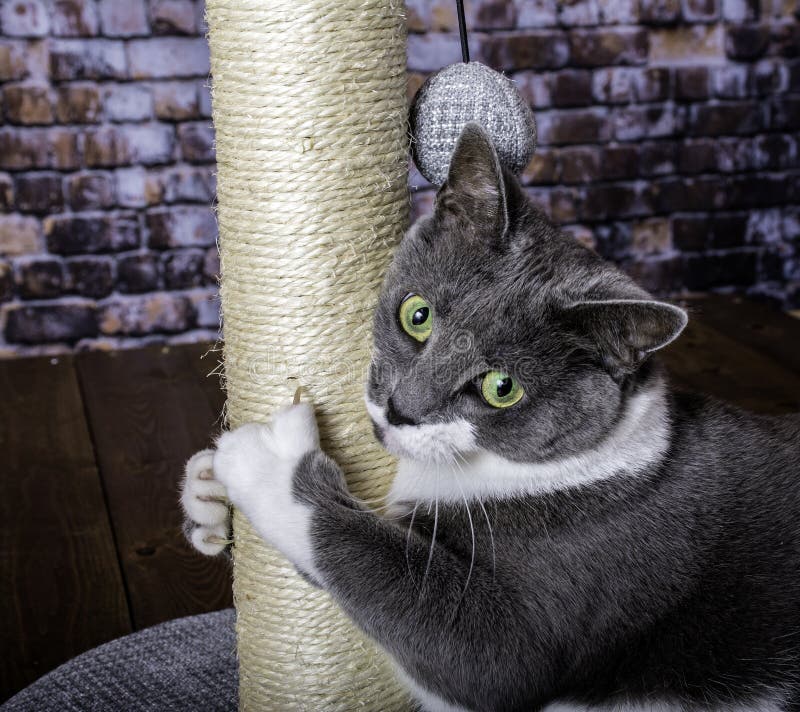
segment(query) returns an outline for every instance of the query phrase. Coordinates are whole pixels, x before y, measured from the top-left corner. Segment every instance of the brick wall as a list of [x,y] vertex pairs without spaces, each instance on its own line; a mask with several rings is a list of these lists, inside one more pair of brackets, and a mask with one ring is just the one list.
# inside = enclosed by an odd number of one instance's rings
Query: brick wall
[[92,347],[118,347],[152,340],[214,338],[217,332],[215,217],[210,206],[214,196],[214,157],[208,85],[209,63],[202,4],[191,0],[0,0],[0,338],[0,355]]
[[[800,306],[800,35],[797,0],[478,0],[468,5],[473,57],[512,74],[536,110],[540,148],[524,176],[530,195],[558,222],[661,294],[734,288],[790,309]],[[214,161],[202,2],[195,0],[0,0],[0,356],[88,348],[114,348],[147,342],[214,338],[217,332],[215,220],[210,206],[214,193]],[[429,72],[459,59],[453,0],[409,0],[409,92],[413,92]],[[428,210],[434,194],[417,172],[411,174],[415,211]]]

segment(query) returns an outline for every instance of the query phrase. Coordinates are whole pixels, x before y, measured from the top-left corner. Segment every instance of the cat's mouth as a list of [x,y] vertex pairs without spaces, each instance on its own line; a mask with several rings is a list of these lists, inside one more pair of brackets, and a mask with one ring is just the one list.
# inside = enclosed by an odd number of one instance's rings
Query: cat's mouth
[[476,449],[473,427],[468,421],[462,419],[441,423],[432,423],[393,425],[389,422],[386,409],[367,397],[366,406],[373,423],[378,438],[386,449],[397,457],[430,463],[448,463],[456,461],[463,455]]

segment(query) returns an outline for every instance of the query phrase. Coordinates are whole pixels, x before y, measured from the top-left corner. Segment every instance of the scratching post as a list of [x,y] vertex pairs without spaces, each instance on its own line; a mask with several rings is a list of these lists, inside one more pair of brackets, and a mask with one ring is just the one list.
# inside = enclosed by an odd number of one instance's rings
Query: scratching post
[[[407,222],[406,163],[405,27],[401,0],[207,0],[213,83],[213,111],[217,143],[219,216],[228,421],[233,428],[249,421],[267,421],[274,411],[290,402],[298,385],[315,405],[324,447],[344,468],[352,492],[363,499],[385,494],[393,464],[374,441],[363,403],[363,385],[369,358],[371,318],[383,272]],[[407,704],[385,656],[349,622],[326,594],[306,583],[281,556],[262,543],[243,516],[234,514],[234,595],[236,604],[241,708],[248,710],[401,710]]]

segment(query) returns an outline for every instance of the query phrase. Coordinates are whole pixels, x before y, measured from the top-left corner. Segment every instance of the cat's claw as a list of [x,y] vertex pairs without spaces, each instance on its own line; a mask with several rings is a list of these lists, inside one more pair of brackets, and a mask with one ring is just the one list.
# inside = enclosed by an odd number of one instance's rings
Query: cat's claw
[[226,487],[215,477],[213,466],[214,450],[208,449],[197,453],[190,458],[185,467],[185,474],[180,501],[186,517],[187,536],[193,547],[205,555],[214,556],[225,550],[230,543],[231,523],[231,512],[228,502]]

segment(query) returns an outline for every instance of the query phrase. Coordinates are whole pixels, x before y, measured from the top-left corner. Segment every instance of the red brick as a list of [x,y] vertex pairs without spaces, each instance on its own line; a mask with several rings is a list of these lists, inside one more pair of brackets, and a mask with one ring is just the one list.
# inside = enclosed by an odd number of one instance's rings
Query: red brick
[[52,7],[52,22],[51,31],[54,36],[73,37],[86,37],[98,35],[99,26],[95,3],[91,0],[54,0]]
[[50,150],[49,157],[49,167],[66,170],[79,168],[81,160],[81,148],[79,144],[79,134],[74,130],[70,128],[63,128],[60,127],[51,129],[47,133],[47,139],[49,143]]
[[[555,188],[550,193],[548,202],[540,207],[547,213],[548,212],[553,221],[559,224],[571,223],[576,221],[578,214],[579,206],[582,201],[582,194],[579,190],[572,188]],[[538,202],[534,199],[535,204]]]
[[154,34],[174,35],[179,34],[191,35],[197,31],[195,9],[195,3],[190,0],[154,0],[150,6],[150,23]]
[[123,42],[98,39],[85,40],[71,39],[53,41],[50,51],[50,69],[53,79],[60,81],[84,79],[127,79],[127,65]]
[[58,259],[37,257],[30,259],[17,260],[15,280],[17,290],[20,296],[25,299],[44,299],[57,297],[62,293],[64,282],[64,272],[62,262]]
[[670,174],[675,172],[677,160],[677,145],[668,141],[658,141],[660,142],[646,143],[642,144],[640,148],[640,164],[642,176],[650,176]]
[[644,138],[659,138],[671,136],[681,132],[684,124],[684,107],[667,104],[663,105],[634,105],[617,108],[614,123],[614,135],[617,140],[623,141],[640,140]]
[[732,103],[714,105],[708,104],[701,104],[691,107],[688,128],[690,134],[696,136],[705,135],[710,136],[737,135],[753,133],[759,129],[761,122],[761,113],[759,104],[747,102],[736,102]]
[[172,155],[174,139],[172,127],[159,124],[148,123],[119,126],[108,126],[88,131],[85,136],[85,159],[87,166],[94,167],[123,166],[132,163],[151,165],[170,162]]
[[160,183],[163,189],[162,198],[165,203],[184,202],[197,202],[207,204],[213,202],[216,194],[215,166],[178,166],[164,171],[160,177]]
[[25,60],[25,51],[24,44],[18,41],[6,41],[0,40],[0,81],[18,80],[24,78],[27,74],[27,68]]
[[180,206],[180,207],[156,209],[147,213],[146,221],[149,232],[149,247],[159,248],[205,246],[210,246],[216,243],[217,227],[215,216],[212,209],[208,207]]
[[729,99],[736,99],[748,97],[749,81],[748,67],[744,65],[729,65],[713,69],[711,76],[711,84],[714,95],[720,98]]
[[204,261],[204,266],[203,270],[205,278],[205,282],[208,284],[217,284],[220,276],[220,257],[218,248],[216,246],[206,250]]
[[213,127],[208,122],[197,122],[180,124],[177,131],[182,156],[185,160],[195,163],[213,162],[215,158],[214,135]]
[[10,175],[4,173],[0,173],[0,212],[6,213],[11,211],[14,205],[15,198],[14,193],[13,182]]
[[632,227],[632,248],[638,254],[651,254],[666,253],[672,249],[670,221],[665,218],[653,218],[635,223]]
[[641,102],[646,102],[663,101],[668,99],[670,95],[671,85],[671,76],[669,68],[659,67],[649,67],[638,71],[634,75],[634,81],[637,99]]
[[75,123],[95,123],[100,120],[101,106],[98,88],[93,84],[70,84],[59,88],[57,101],[56,112],[59,122],[66,124]]
[[96,308],[93,303],[82,300],[60,301],[56,304],[26,305],[13,306],[8,310],[5,332],[6,340],[11,343],[40,344],[51,342],[73,342],[79,339],[97,335],[97,317]]
[[600,150],[595,147],[576,147],[562,149],[559,154],[561,166],[561,178],[563,182],[568,184],[581,183],[587,183],[597,179],[600,159]]
[[751,61],[763,55],[769,45],[770,33],[769,27],[762,25],[740,25],[728,27],[725,42],[726,54],[730,59]]
[[49,154],[47,134],[47,129],[22,129],[0,128],[0,168],[14,170],[37,168],[47,168],[49,164]]
[[92,173],[76,173],[67,177],[65,183],[67,199],[71,207],[75,210],[82,210],[111,207],[114,202],[112,175],[104,172],[94,172]]
[[586,106],[592,103],[592,76],[589,71],[581,70],[563,70],[554,74],[550,82],[550,93],[552,105],[558,107]]
[[117,263],[118,280],[117,287],[124,293],[136,293],[152,291],[159,287],[160,279],[160,260],[156,254],[144,252],[138,252],[119,256]]
[[603,146],[598,169],[598,179],[617,179],[634,178],[639,175],[640,158],[638,146],[634,145]]
[[67,215],[48,217],[44,222],[44,231],[48,249],[52,253],[68,255],[127,250],[139,247],[139,231],[137,217],[132,213],[121,213],[116,215],[90,214]]
[[114,285],[113,258],[104,257],[79,257],[68,259],[66,263],[66,278],[64,287],[65,291],[96,299],[106,297],[112,292]]
[[162,202],[164,195],[164,187],[158,175],[150,173],[138,166],[128,169],[120,169],[115,172],[115,188],[117,203],[124,207],[144,207]]
[[204,281],[204,268],[205,252],[199,249],[176,250],[166,254],[163,259],[163,270],[165,287],[170,290],[186,289],[202,285]]
[[5,117],[10,123],[26,125],[43,125],[52,124],[54,119],[49,87],[41,84],[26,83],[22,84],[4,85],[3,90],[3,105]]
[[683,285],[682,279],[683,261],[680,257],[667,257],[652,259],[638,260],[625,266],[627,273],[641,286],[653,294],[667,296],[682,289]]
[[44,213],[60,212],[64,205],[61,174],[55,173],[29,173],[18,176],[16,180],[16,206],[21,212]]
[[571,62],[578,66],[594,67],[621,64],[642,64],[647,60],[648,43],[647,32],[637,28],[621,28],[619,29],[577,30],[570,31],[570,42]]
[[677,22],[681,16],[681,4],[680,0],[641,0],[639,13],[640,19],[643,23],[660,24],[669,24]]
[[102,102],[106,117],[112,122],[136,122],[148,120],[153,117],[153,101],[150,88],[136,83],[128,83],[124,84],[108,84],[102,87]]
[[[459,40],[457,35],[450,33],[446,34],[429,32],[425,34],[409,34],[407,43],[408,69],[413,72],[427,73],[439,70],[444,66],[459,60],[461,56]],[[480,59],[481,55],[481,48],[474,35],[470,39],[470,48],[473,59]]]
[[218,330],[220,325],[221,313],[221,305],[218,292],[214,289],[195,289],[188,293],[196,312],[196,322],[197,326]]
[[48,8],[43,0],[4,0],[0,5],[0,24],[4,35],[24,37],[45,37],[49,32],[50,26]]
[[635,69],[624,67],[613,67],[596,70],[593,76],[593,97],[597,102],[606,103],[628,103],[635,100]]
[[611,126],[607,113],[601,109],[579,109],[562,111],[541,113],[537,118],[539,141],[543,144],[565,144],[603,142],[609,140],[611,136]]
[[185,81],[183,82],[160,82],[152,85],[155,116],[160,119],[172,121],[182,121],[199,118],[199,110],[197,84],[193,81]]
[[0,214],[0,254],[13,256],[40,252],[42,247],[41,238],[41,230],[39,220],[35,218],[14,214]]
[[712,139],[698,139],[696,140],[687,140],[681,144],[679,151],[678,165],[680,173],[698,173],[717,170],[717,159],[716,142]]
[[728,21],[737,22],[752,21],[757,19],[760,13],[760,0],[722,0],[722,14],[724,19]]
[[561,24],[566,27],[587,26],[598,25],[600,18],[600,9],[598,0],[563,0],[559,5],[559,19]]
[[133,40],[128,43],[128,55],[132,77],[137,79],[158,78],[206,77],[210,71],[208,45],[204,38],[163,37],[150,39]]
[[716,24],[711,25],[679,25],[675,27],[660,29],[651,29],[649,33],[650,42],[649,49],[649,59],[651,63],[666,64],[674,63],[679,64],[690,58],[694,63],[711,62],[720,62],[724,57],[722,25]]
[[14,286],[13,271],[10,263],[0,259],[0,302],[8,301],[12,298],[14,290]]
[[711,22],[719,19],[720,11],[720,4],[721,0],[684,0],[683,7],[683,16],[689,22]]
[[596,220],[643,215],[648,212],[644,207],[637,187],[629,184],[604,184],[602,185],[591,185],[586,188],[584,203],[581,208],[580,217],[584,220]]
[[101,128],[88,130],[84,136],[84,153],[86,165],[90,167],[106,167],[129,164],[132,159],[132,151],[125,136],[116,127],[106,126]]
[[481,0],[466,4],[469,9],[468,26],[475,30],[486,30],[513,29],[517,22],[517,8],[514,0]]
[[707,67],[678,67],[675,72],[676,80],[675,99],[682,100],[696,101],[709,98],[710,90],[710,74]]
[[523,172],[521,177],[524,184],[552,184],[560,181],[560,165],[555,151],[537,150],[529,164]]
[[193,326],[195,321],[195,315],[193,306],[188,297],[163,292],[143,295],[114,297],[101,307],[99,317],[100,332],[107,335],[140,335],[159,332],[174,333],[184,331]]
[[768,58],[760,61],[751,67],[751,84],[756,94],[762,96],[784,93],[789,90],[790,78],[790,70],[785,60],[778,58]]
[[149,34],[149,28],[144,0],[99,0],[98,6],[103,34],[109,37],[126,37],[143,36]]
[[569,57],[569,47],[566,36],[562,32],[542,31],[527,31],[510,33],[497,33],[486,37],[482,44],[482,57],[484,62],[493,67],[511,71],[522,69],[538,69],[557,68],[565,65]]

